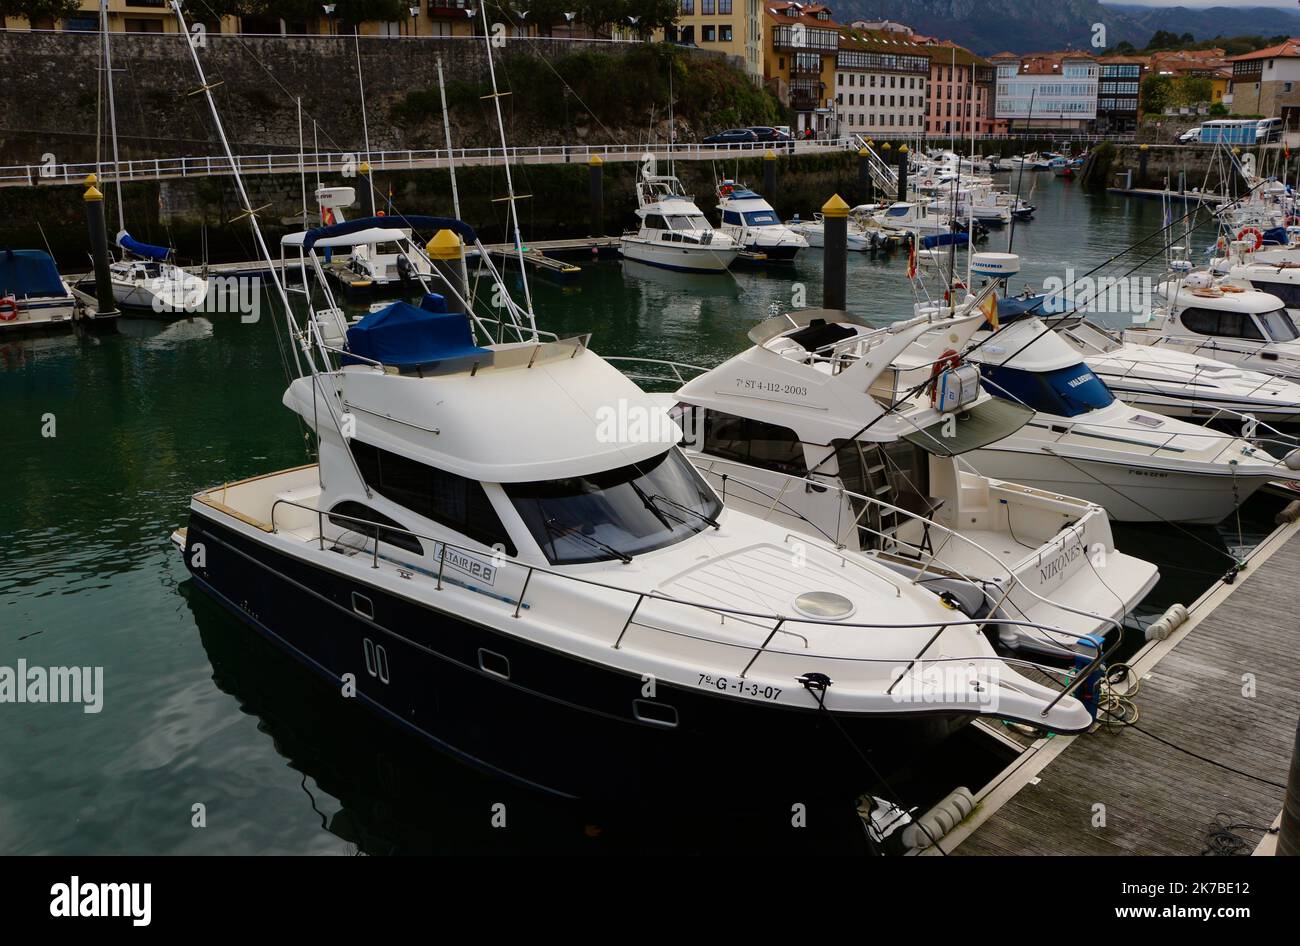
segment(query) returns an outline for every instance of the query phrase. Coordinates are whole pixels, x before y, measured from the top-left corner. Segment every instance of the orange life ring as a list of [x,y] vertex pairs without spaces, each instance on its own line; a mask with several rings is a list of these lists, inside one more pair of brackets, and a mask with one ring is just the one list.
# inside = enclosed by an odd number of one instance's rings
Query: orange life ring
[[12,295],[8,295],[0,298],[0,321],[6,322],[16,320],[19,314],[16,297]]
[[1254,236],[1254,246],[1252,252],[1257,250],[1263,245],[1263,232],[1258,227],[1252,226],[1244,227],[1244,228],[1237,233],[1236,239],[1241,242],[1247,234]]
[[958,368],[962,362],[956,350],[952,349],[946,349],[933,364],[932,369],[931,394],[931,403],[933,407],[938,401],[938,378],[944,371]]

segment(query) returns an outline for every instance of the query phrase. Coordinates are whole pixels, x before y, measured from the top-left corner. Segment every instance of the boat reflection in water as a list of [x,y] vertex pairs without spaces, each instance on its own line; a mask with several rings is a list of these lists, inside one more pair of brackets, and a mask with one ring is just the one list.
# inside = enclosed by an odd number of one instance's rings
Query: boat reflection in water
[[[592,853],[757,851],[791,853],[864,853],[866,848],[851,799],[827,801],[763,797],[756,780],[738,777],[735,798],[725,804],[605,804],[565,801],[517,787],[432,750],[374,716],[256,634],[187,580],[180,586],[219,689],[235,698],[242,711],[259,719],[258,730],[271,738],[275,749],[300,776],[303,791],[301,817],[314,820],[339,839],[341,852],[377,855],[477,853]],[[792,824],[794,804],[806,804],[806,827],[796,830]],[[505,827],[493,827],[496,805],[504,806]],[[592,764],[599,764],[602,747],[592,746]]]

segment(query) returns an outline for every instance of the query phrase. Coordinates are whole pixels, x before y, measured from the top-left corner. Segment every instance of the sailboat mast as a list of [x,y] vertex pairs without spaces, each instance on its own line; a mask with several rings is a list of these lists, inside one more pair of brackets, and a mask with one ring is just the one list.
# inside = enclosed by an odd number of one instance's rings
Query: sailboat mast
[[[440,97],[448,161],[448,167],[452,194],[454,215],[457,219],[461,219],[457,178],[454,161],[452,155],[452,143],[441,56],[436,59]],[[469,292],[469,278],[466,258],[463,252],[460,259],[465,291]]]
[[533,308],[522,244],[516,204],[517,199],[514,191],[503,121],[492,53],[492,33],[487,20],[486,3],[480,5],[484,32],[484,39],[493,91],[492,96],[499,130],[508,195],[507,199],[513,229],[516,252],[519,262],[527,312],[530,322],[534,319]]
[[[294,321],[293,312],[278,269],[265,241],[256,213],[246,190],[227,137],[208,82],[193,41],[190,37],[179,0],[171,0],[171,5],[176,16],[200,82],[200,90],[203,94],[224,152],[231,165],[232,177],[242,205],[243,215],[247,217],[263,258],[267,263],[269,275],[283,306],[291,337],[297,334],[298,328]],[[298,372],[303,373],[298,345],[290,345]]]
[[373,179],[373,169],[370,165],[370,145],[368,133],[368,125],[362,68],[359,44],[359,32],[354,25],[354,38],[361,111],[363,126],[363,142],[365,153],[365,159],[368,170],[366,180],[370,198],[371,216],[375,216],[376,210],[375,186]]
[[119,223],[119,232],[125,231],[124,207],[122,195],[118,140],[116,121],[109,24],[107,0],[101,0],[101,21],[104,49],[104,66],[106,74],[106,80],[114,170],[113,174]]

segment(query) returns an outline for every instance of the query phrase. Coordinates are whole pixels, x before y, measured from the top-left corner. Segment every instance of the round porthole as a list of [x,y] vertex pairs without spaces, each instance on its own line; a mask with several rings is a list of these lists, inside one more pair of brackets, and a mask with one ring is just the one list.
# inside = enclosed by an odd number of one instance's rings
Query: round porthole
[[848,598],[838,593],[826,591],[814,591],[801,594],[794,600],[794,609],[806,617],[828,620],[847,618],[854,613],[855,606]]

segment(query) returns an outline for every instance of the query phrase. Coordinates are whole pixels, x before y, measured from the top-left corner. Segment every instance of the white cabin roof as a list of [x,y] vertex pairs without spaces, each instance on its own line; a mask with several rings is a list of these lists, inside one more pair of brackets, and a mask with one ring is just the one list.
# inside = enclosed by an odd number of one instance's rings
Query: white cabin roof
[[1025,318],[1005,325],[993,336],[966,354],[967,359],[983,364],[1000,365],[1031,372],[1046,372],[1081,364],[1083,356],[1037,318]]
[[[376,228],[365,229],[344,235],[323,238],[316,241],[314,247],[321,248],[348,247],[393,242],[410,238],[412,232],[407,229]],[[285,246],[302,246],[308,231],[298,231],[284,235],[281,242]]]
[[1283,307],[1283,301],[1276,296],[1256,289],[1244,289],[1238,292],[1225,292],[1215,295],[1212,289],[1208,295],[1199,294],[1195,290],[1174,280],[1158,285],[1155,292],[1165,300],[1180,307],[1193,307],[1240,313],[1254,313],[1271,312]]
[[[481,482],[495,483],[540,481],[604,471],[658,456],[679,441],[682,433],[658,405],[636,385],[575,339],[549,343],[522,343],[493,347],[494,363],[424,377],[386,373],[367,366],[349,366],[341,371],[341,403],[355,418],[357,439]],[[319,404],[313,404],[311,378],[295,379],[284,396],[284,403],[311,424]],[[322,426],[332,423],[321,409]]]

